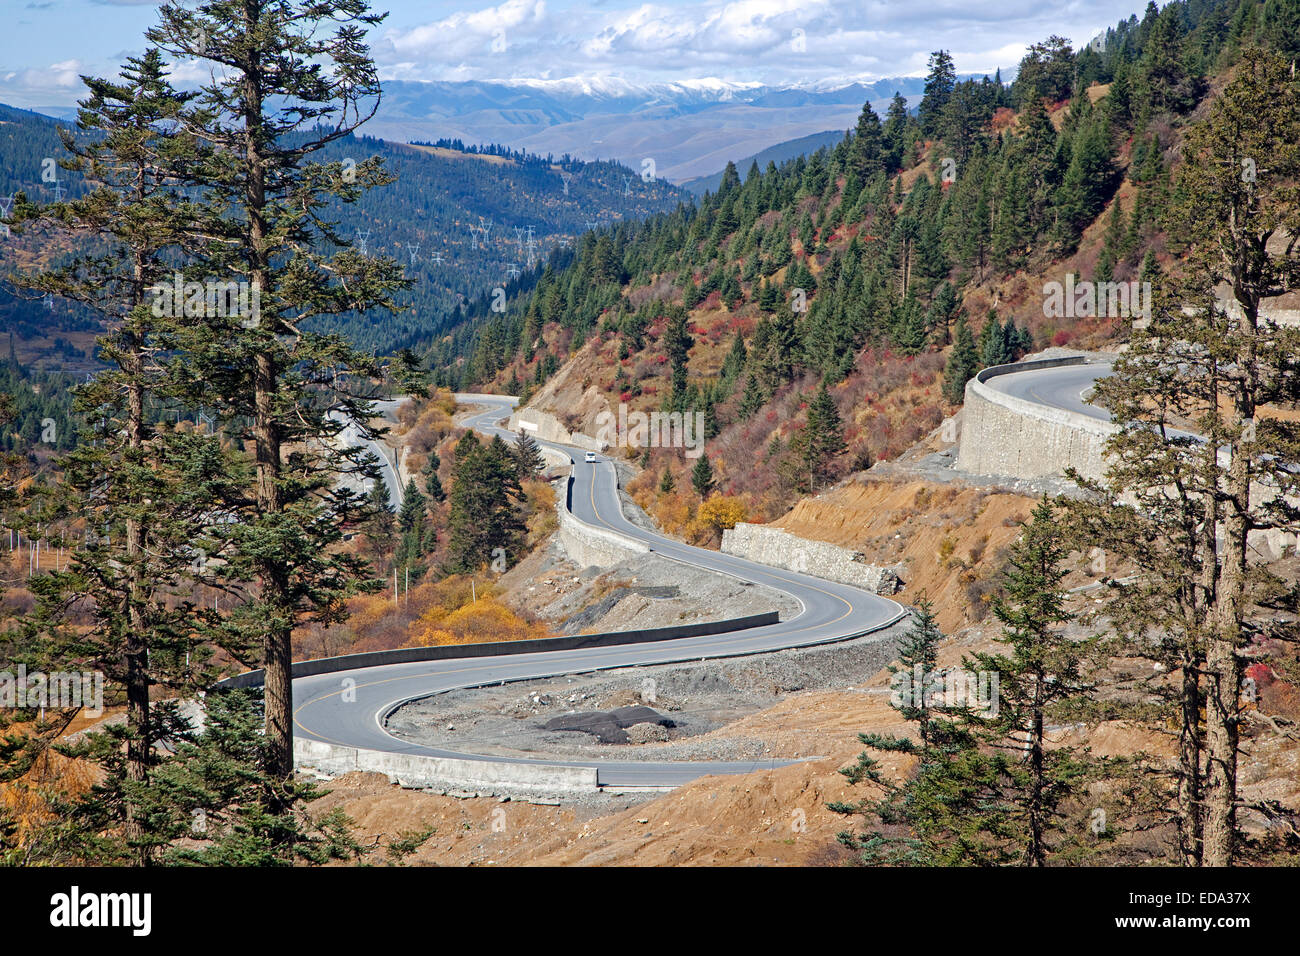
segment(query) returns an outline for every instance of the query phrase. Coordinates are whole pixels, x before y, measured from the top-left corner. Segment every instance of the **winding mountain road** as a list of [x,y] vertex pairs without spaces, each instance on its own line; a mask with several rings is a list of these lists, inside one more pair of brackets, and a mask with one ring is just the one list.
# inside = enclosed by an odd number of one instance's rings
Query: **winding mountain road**
[[[573,460],[572,513],[580,520],[645,542],[654,552],[692,568],[708,569],[783,591],[801,603],[801,613],[776,624],[721,634],[650,643],[489,657],[394,664],[298,678],[294,680],[294,736],[341,746],[397,753],[514,763],[596,768],[600,786],[675,786],[704,775],[739,773],[791,763],[787,760],[682,762],[549,760],[479,755],[420,745],[391,735],[384,727],[388,714],[407,701],[455,689],[604,669],[742,655],[844,640],[888,627],[906,613],[897,602],[847,586],[689,546],[636,526],[624,517],[619,504],[615,468],[608,460],[586,463],[579,449],[539,441]],[[497,424],[509,415],[515,401],[502,397],[457,395],[457,399],[484,407],[463,421],[482,433],[512,440],[517,436]]]

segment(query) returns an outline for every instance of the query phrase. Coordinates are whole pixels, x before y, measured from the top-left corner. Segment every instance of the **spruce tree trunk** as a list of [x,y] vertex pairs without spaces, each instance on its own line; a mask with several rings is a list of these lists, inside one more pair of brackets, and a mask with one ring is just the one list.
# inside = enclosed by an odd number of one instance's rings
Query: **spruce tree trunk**
[[[128,736],[127,740],[126,777],[131,783],[143,785],[148,781],[152,735],[150,725],[150,694],[145,627],[140,608],[144,598],[144,569],[138,564],[142,550],[142,530],[138,519],[131,517],[126,521],[125,544],[129,566],[128,611],[129,630],[125,641],[126,687]],[[144,433],[144,408],[142,380],[143,361],[138,336],[130,335],[127,438],[129,450],[136,451],[142,448]],[[129,844],[142,840],[144,831],[133,796],[128,794],[125,801],[125,836]],[[149,851],[142,847],[137,852],[137,861],[140,866],[149,864]]]
[[[291,654],[292,619],[283,568],[272,561],[263,561],[259,563],[262,598],[269,615],[263,640],[265,730],[268,753],[266,771],[277,779],[287,779],[293,772]],[[281,510],[279,487],[281,448],[272,408],[275,392],[275,372],[272,358],[259,353],[256,368],[254,432],[256,452],[258,514],[275,514]]]
[[[1212,627],[1206,649],[1206,719],[1207,773],[1203,863],[1207,866],[1229,866],[1233,864],[1236,824],[1239,698],[1241,686],[1241,667],[1238,655],[1244,606],[1247,537],[1251,504],[1251,459],[1241,440],[1235,437],[1229,444],[1231,457],[1225,481],[1227,511],[1223,519],[1223,545]],[[1237,434],[1254,416],[1256,360],[1254,337],[1257,310],[1252,302],[1238,300],[1243,307],[1242,343],[1237,352],[1233,391],[1234,409],[1229,425]]]
[[1026,850],[1026,865],[1033,867],[1044,867],[1046,854],[1044,844],[1043,795],[1045,782],[1044,727],[1043,711],[1041,700],[1043,676],[1039,675],[1036,680],[1035,700],[1032,717],[1030,763],[1031,779],[1031,789],[1029,809],[1029,841]]
[[1238,719],[1241,672],[1237,651],[1240,633],[1242,595],[1244,591],[1246,522],[1244,515],[1237,513],[1227,517],[1224,522],[1225,543],[1222,581],[1213,629],[1207,645],[1206,738],[1207,759],[1203,864],[1207,866],[1231,866],[1233,861],[1236,820],[1237,763],[1239,742]]
[[[1181,719],[1179,745],[1180,772],[1176,797],[1180,850],[1185,866],[1201,866],[1204,854],[1205,794],[1205,769],[1203,763],[1206,751],[1205,726],[1202,710],[1206,705],[1206,690],[1201,686],[1206,670],[1204,635],[1211,629],[1207,616],[1212,613],[1217,593],[1220,561],[1218,535],[1221,511],[1218,499],[1214,494],[1205,494],[1204,512],[1197,543],[1197,562],[1201,570],[1199,580],[1189,585],[1185,596],[1187,644],[1183,649],[1180,712]],[[1201,487],[1208,489],[1217,487],[1219,480],[1217,447],[1207,441],[1201,453]],[[1207,404],[1217,407],[1219,398],[1218,379],[1210,376]]]
[[[273,561],[259,561],[261,597],[268,614],[263,642],[265,728],[268,775],[286,781],[293,773],[292,728],[291,640],[294,617],[283,568]],[[262,155],[261,135],[263,130],[263,65],[258,51],[252,52],[244,66],[244,110],[247,181],[245,189],[245,210],[248,218],[250,267],[248,279],[256,291],[269,292],[270,254],[267,244],[265,213],[266,158]],[[255,449],[257,513],[263,517],[281,512],[280,482],[282,467],[282,447],[275,414],[278,372],[273,358],[264,350],[257,353],[254,380],[253,430]],[[257,33],[259,11],[245,7],[249,34]],[[278,321],[273,313],[270,322]]]

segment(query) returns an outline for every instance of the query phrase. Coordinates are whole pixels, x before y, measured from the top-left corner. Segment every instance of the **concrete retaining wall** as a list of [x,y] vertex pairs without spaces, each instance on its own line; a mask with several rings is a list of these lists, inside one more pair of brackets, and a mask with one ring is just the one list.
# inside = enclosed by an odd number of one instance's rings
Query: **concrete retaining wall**
[[[1117,426],[1083,415],[1032,403],[992,390],[984,383],[995,376],[1030,370],[1083,364],[1087,361],[1082,355],[995,366],[982,371],[966,385],[963,421],[956,468],[976,474],[1025,478],[1062,476],[1067,467],[1073,467],[1085,478],[1101,479],[1104,475],[1104,446]],[[1272,560],[1297,552],[1296,535],[1279,530],[1253,530],[1247,535],[1252,560]],[[1256,482],[1252,486],[1252,500],[1260,505],[1274,497],[1275,491]],[[1281,324],[1300,324],[1290,313],[1274,311],[1269,316]],[[1220,452],[1220,465],[1226,468],[1228,463],[1226,452]],[[1119,500],[1132,504],[1134,499],[1125,493]]]
[[541,454],[548,467],[560,473],[564,468],[572,468],[573,464],[572,458],[566,454],[546,445],[539,445],[538,447]]
[[328,776],[335,776],[354,771],[365,771],[385,774],[392,782],[411,789],[454,783],[457,787],[490,789],[505,787],[553,792],[592,791],[597,790],[597,768],[587,767],[448,758],[351,748],[295,737],[294,759],[297,769],[309,769]]
[[488,393],[475,393],[464,392],[455,394],[456,400],[462,404],[473,404],[477,402],[488,403],[505,402],[513,406],[518,405],[519,397]]
[[560,543],[571,560],[583,567],[608,567],[650,552],[649,546],[638,540],[611,530],[594,526],[577,518],[571,511],[573,479],[571,473],[556,501]]
[[802,538],[778,528],[740,522],[732,529],[724,530],[721,548],[723,552],[749,560],[854,586],[873,593],[887,595],[895,594],[901,585],[896,568],[866,564],[861,553],[829,543]]
[[1115,426],[1074,412],[1050,408],[997,392],[984,384],[992,377],[1030,370],[1084,364],[1082,355],[997,366],[982,370],[966,384],[963,418],[956,468],[974,474],[1024,478],[1059,477],[1071,466],[1085,477],[1102,478],[1104,445]]
[[570,432],[555,415],[532,408],[522,408],[516,410],[510,417],[507,427],[516,432],[523,431],[540,440],[571,445],[593,451],[603,451],[606,444],[581,432]]
[[649,552],[648,545],[608,530],[595,527],[576,518],[566,508],[560,507],[558,511],[560,543],[573,562],[583,567],[593,566],[606,567],[636,558]]

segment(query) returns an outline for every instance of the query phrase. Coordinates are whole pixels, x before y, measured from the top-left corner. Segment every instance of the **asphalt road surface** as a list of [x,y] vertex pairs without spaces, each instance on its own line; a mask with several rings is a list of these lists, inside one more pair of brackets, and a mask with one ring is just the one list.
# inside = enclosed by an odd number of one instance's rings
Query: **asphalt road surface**
[[[689,566],[706,568],[787,592],[802,605],[802,611],[785,622],[728,633],[643,644],[454,660],[404,663],[300,678],[294,681],[294,735],[350,747],[429,756],[568,766],[595,766],[601,786],[675,786],[704,775],[738,773],[788,764],[789,760],[688,762],[619,761],[612,747],[610,760],[584,761],[490,757],[424,746],[391,736],[383,727],[383,718],[402,702],[453,689],[603,669],[741,655],[843,640],[887,626],[905,613],[899,603],[858,589],[693,547],[641,529],[624,518],[619,506],[614,466],[602,455],[596,463],[585,463],[582,450],[543,442],[573,458],[572,512],[582,520],[642,540],[655,552]],[[487,435],[500,434],[509,441],[517,437],[497,424],[510,415],[512,401],[498,397],[456,396],[484,407],[463,422]]]
[[1112,374],[1112,365],[1098,363],[1023,371],[992,377],[985,382],[986,387],[998,392],[1038,404],[1078,413],[1108,423],[1112,417],[1105,409],[1087,403],[1086,398],[1097,380]]
[[[379,473],[387,488],[390,501],[395,509],[400,508],[404,497],[404,488],[395,466],[383,444],[366,434],[355,420],[349,419],[335,440],[335,444],[345,448],[358,445],[364,447],[378,461]],[[406,399],[376,401],[372,403],[377,416],[387,416]],[[354,480],[346,482],[362,494],[368,494],[370,490],[367,482]],[[329,416],[336,421],[342,420],[342,413],[332,411]]]

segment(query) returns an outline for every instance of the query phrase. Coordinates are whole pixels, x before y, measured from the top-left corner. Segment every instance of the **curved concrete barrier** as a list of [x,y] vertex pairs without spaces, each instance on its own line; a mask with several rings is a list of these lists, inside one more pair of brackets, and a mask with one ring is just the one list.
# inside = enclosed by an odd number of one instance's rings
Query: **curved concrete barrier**
[[[771,611],[732,619],[645,629],[501,642],[407,648],[362,653],[295,662],[291,666],[291,677],[297,678],[362,668],[423,661],[501,656],[665,641],[730,632],[779,623],[779,612]],[[214,690],[243,688],[261,685],[264,671],[256,669],[218,681],[213,686]]]
[[519,397],[484,393],[456,393],[457,400],[462,404],[473,404],[477,401],[487,404],[496,404],[500,402],[505,402],[512,405],[518,405]]
[[997,475],[1021,478],[1059,477],[1071,466],[1085,477],[1100,478],[1104,473],[1103,453],[1107,439],[1115,432],[1115,425],[1081,414],[1031,402],[990,389],[985,383],[997,376],[1040,369],[1089,364],[1083,355],[993,366],[980,372],[966,384],[962,427],[956,465],[959,470],[982,475]]
[[582,566],[607,567],[647,553],[651,550],[645,543],[612,530],[595,526],[576,517],[571,511],[573,458],[544,444],[539,446],[544,458],[557,469],[568,467],[570,471],[566,479],[563,496],[557,496],[557,509],[560,543],[571,559]]
[[581,432],[571,432],[554,414],[526,407],[517,409],[511,414],[506,427],[515,432],[526,431],[539,440],[580,447],[586,450],[601,452],[605,449],[605,444]]
[[721,551],[755,562],[807,574],[856,587],[874,594],[891,595],[900,590],[899,565],[888,567],[868,564],[861,553],[823,541],[802,538],[784,530],[766,525],[738,522],[733,529],[723,530]]

